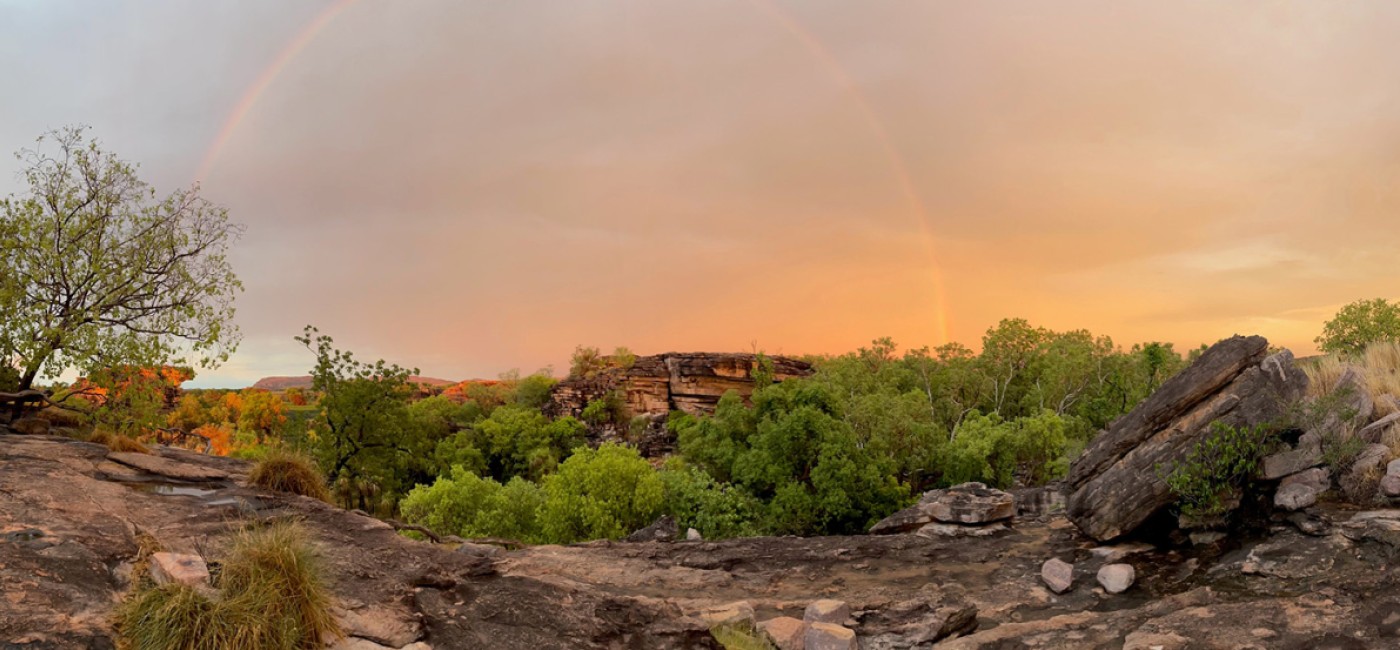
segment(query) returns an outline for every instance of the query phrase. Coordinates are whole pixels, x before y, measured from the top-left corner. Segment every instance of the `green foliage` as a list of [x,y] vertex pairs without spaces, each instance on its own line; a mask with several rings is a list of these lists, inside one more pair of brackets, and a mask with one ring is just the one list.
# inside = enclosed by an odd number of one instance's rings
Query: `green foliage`
[[1360,300],[1343,306],[1335,316],[1324,324],[1323,332],[1315,340],[1320,350],[1326,353],[1337,353],[1351,355],[1360,355],[1371,342],[1400,340],[1400,303],[1393,303],[1385,299],[1377,298],[1369,300]]
[[609,364],[622,369],[628,369],[632,368],[638,356],[627,347],[623,346],[617,346],[614,350],[609,359]]
[[195,362],[211,368],[226,360],[239,343],[239,331],[232,322],[234,296],[243,289],[226,258],[229,245],[241,235],[242,227],[228,221],[226,211],[199,196],[197,186],[157,199],[154,191],[136,176],[136,168],[88,140],[84,128],[64,128],[39,137],[38,148],[17,153],[27,193],[0,201],[0,290],[0,356],[18,367],[18,388],[29,389],[38,377],[53,378],[72,368],[87,376],[116,365],[147,367]]
[[1181,514],[1193,518],[1206,518],[1223,514],[1231,494],[1238,490],[1257,470],[1262,456],[1267,453],[1266,438],[1269,428],[1263,425],[1252,427],[1236,427],[1213,421],[1211,434],[1189,451],[1185,458],[1169,469],[1158,466],[1157,471],[1177,498]]
[[1065,419],[1048,410],[1034,416],[1005,421],[995,414],[987,416],[975,412],[968,417],[949,447],[944,478],[949,484],[976,481],[1003,488],[1012,487],[1019,476],[1028,484],[1041,484],[1062,476],[1068,468],[1064,458],[1069,426]]
[[543,408],[548,404],[552,388],[557,382],[548,371],[541,371],[526,377],[519,379],[515,386],[514,392],[511,397],[511,401],[520,405],[538,410]]
[[528,542],[543,542],[539,524],[539,512],[544,502],[543,492],[536,484],[517,477],[503,486],[491,478],[481,478],[460,467],[454,467],[449,477],[440,477],[431,485],[421,485],[413,489],[401,504],[402,515],[407,521],[425,526],[433,530],[468,538],[499,537]]
[[757,630],[749,623],[739,624],[721,625],[710,630],[711,634],[724,650],[776,650],[776,646],[770,641],[765,633]]
[[[321,415],[315,426],[317,433],[315,455],[331,476],[354,489],[336,491],[340,501],[341,507],[386,511],[384,500],[372,503],[364,495],[373,492],[387,498],[390,511],[394,501],[411,486],[431,478],[433,442],[414,426],[407,403],[416,391],[408,378],[418,373],[418,369],[408,369],[380,360],[372,364],[357,361],[350,352],[335,349],[331,337],[319,335],[315,327],[307,326],[302,336],[295,339],[316,354],[316,364],[312,371],[313,389],[321,393]],[[365,490],[367,482],[376,485],[376,490]]]
[[662,511],[665,487],[657,472],[633,448],[606,443],[596,449],[580,448],[561,465],[558,472],[544,479],[545,500],[541,513],[543,536],[558,544],[587,539],[618,539],[651,523]]
[[229,556],[223,561],[219,581],[219,597],[212,599],[189,586],[174,584],[157,587],[146,581],[117,611],[117,625],[121,639],[133,650],[306,650],[322,647],[324,641],[342,636],[335,619],[330,594],[322,582],[320,565],[300,527],[285,524],[245,533],[237,539]]
[[760,523],[764,506],[754,497],[736,486],[720,483],[699,468],[686,466],[679,458],[672,458],[660,475],[665,488],[665,508],[682,529],[695,528],[707,539],[721,539],[762,534]]

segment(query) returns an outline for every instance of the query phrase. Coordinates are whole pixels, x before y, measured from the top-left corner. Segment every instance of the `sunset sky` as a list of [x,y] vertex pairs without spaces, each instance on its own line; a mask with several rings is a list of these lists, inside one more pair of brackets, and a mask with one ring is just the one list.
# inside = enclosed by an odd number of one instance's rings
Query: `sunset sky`
[[[313,356],[291,339],[310,322],[362,357],[382,357],[449,380],[566,364],[576,343],[637,351],[764,349],[771,353],[845,352],[885,335],[910,348],[958,340],[973,346],[1002,317],[1020,317],[1053,329],[1086,328],[1123,344],[1158,339],[1190,347],[1236,333],[1258,333],[1303,355],[1340,304],[1400,292],[1400,2],[953,2],[786,0],[605,1],[475,0],[179,0],[127,2],[0,0],[0,151],[17,151],[47,129],[81,122],[163,193],[195,181],[248,230],[233,259],[246,287],[237,304],[245,341],[233,361],[193,385],[240,387],[268,374],[306,374]],[[9,156],[0,160],[0,196],[22,190]]]

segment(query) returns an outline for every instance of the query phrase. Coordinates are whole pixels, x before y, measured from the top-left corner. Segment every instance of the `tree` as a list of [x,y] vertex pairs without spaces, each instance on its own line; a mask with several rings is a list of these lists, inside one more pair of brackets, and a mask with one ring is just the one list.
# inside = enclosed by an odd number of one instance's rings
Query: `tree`
[[1360,300],[1342,307],[1334,317],[1325,323],[1322,334],[1314,340],[1324,353],[1360,354],[1370,342],[1400,340],[1400,303],[1393,303],[1381,298],[1370,300]]
[[178,190],[158,201],[154,191],[136,176],[136,167],[99,148],[98,142],[86,140],[84,128],[65,128],[40,136],[37,149],[21,150],[16,156],[26,166],[21,175],[28,186],[27,193],[0,201],[0,314],[0,351],[16,367],[19,388],[28,390],[39,377],[54,378],[69,368],[91,375],[102,368],[123,365],[143,367],[190,363],[189,354],[203,367],[213,367],[226,360],[241,338],[232,321],[234,295],[243,288],[226,258],[229,245],[242,234],[242,226],[229,222],[226,211],[199,196],[198,187]]

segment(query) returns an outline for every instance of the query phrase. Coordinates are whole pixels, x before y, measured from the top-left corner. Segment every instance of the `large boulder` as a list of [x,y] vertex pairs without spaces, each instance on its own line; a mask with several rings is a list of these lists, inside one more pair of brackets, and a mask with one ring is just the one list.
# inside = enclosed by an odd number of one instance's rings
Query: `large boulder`
[[1119,538],[1137,528],[1154,514],[1173,503],[1174,497],[1159,473],[1160,468],[1173,466],[1213,433],[1212,422],[1235,426],[1250,426],[1279,421],[1288,403],[1301,398],[1307,388],[1307,376],[1294,366],[1292,354],[1286,350],[1269,356],[1266,338],[1235,336],[1215,344],[1190,366],[1167,381],[1143,403],[1099,434],[1069,470],[1067,516],[1086,534],[1101,541]]

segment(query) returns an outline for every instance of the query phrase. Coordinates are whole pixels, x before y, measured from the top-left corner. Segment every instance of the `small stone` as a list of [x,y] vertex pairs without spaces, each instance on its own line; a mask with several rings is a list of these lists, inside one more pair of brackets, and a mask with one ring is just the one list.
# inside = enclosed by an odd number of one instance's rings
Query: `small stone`
[[805,634],[804,645],[804,650],[860,650],[854,632],[848,628],[828,623],[814,623],[809,625]]
[[1274,497],[1274,505],[1289,511],[1296,511],[1313,505],[1317,499],[1317,491],[1311,486],[1300,483],[1295,483],[1278,488]]
[[1380,491],[1385,497],[1392,498],[1400,498],[1400,475],[1392,474],[1387,473],[1381,480],[1379,486]]
[[748,601],[738,601],[705,609],[698,613],[700,619],[705,622],[708,627],[714,627],[722,625],[747,625],[752,626],[754,622],[754,609]]
[[1109,594],[1121,593],[1131,587],[1135,580],[1135,570],[1133,566],[1128,564],[1108,564],[1099,569],[1097,576],[1097,580]]
[[759,623],[758,627],[772,642],[780,650],[804,650],[805,644],[805,636],[808,624],[801,620],[791,617],[778,617]]
[[688,528],[686,532],[686,541],[703,541],[703,536],[697,529],[693,528]]
[[810,603],[804,611],[804,621],[808,623],[833,623],[842,626],[850,617],[850,608],[846,602],[838,600],[822,599]]
[[1057,558],[1051,558],[1043,563],[1041,570],[1041,578],[1049,588],[1056,593],[1063,593],[1069,590],[1073,584],[1073,578],[1074,566]]
[[156,552],[150,558],[150,575],[157,585],[174,584],[180,584],[197,587],[208,584],[210,577],[207,566],[203,559],[196,555]]

